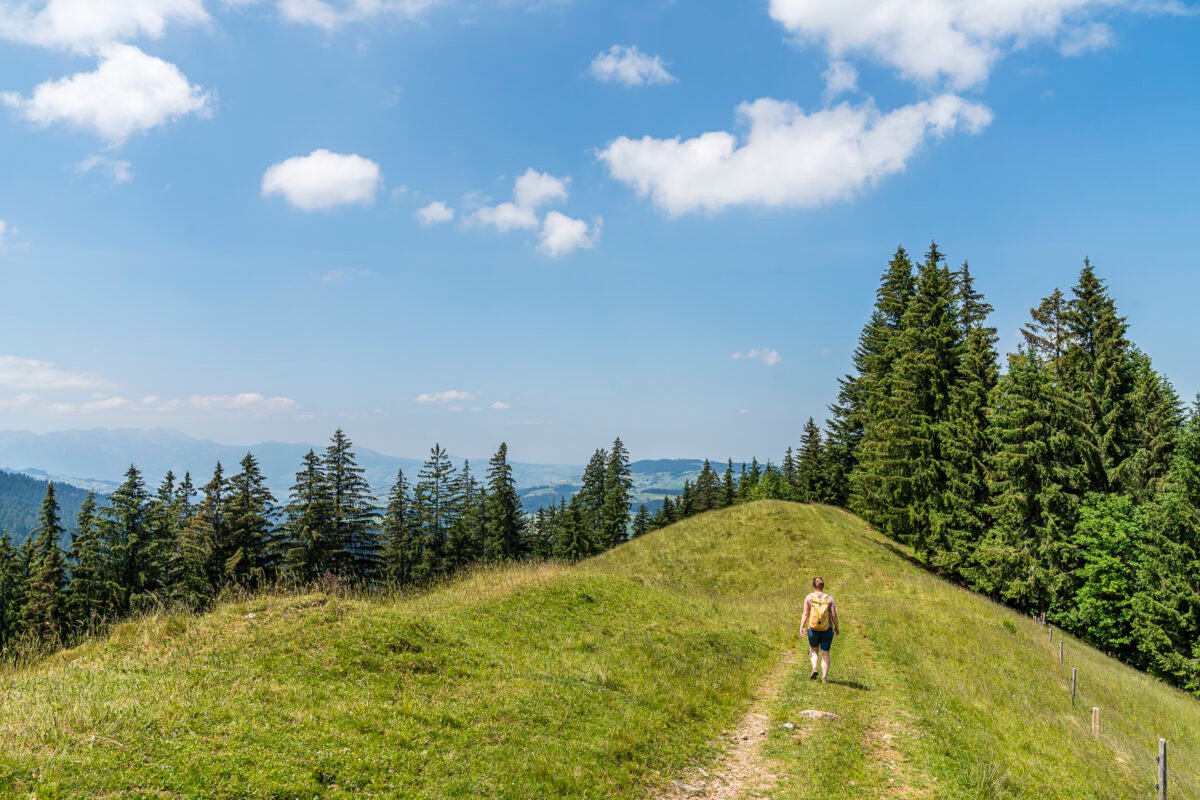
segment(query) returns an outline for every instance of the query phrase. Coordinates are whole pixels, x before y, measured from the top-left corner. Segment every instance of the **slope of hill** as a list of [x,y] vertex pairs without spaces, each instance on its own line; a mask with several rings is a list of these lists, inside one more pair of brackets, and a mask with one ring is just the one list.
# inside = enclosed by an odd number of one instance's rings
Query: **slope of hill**
[[[208,797],[605,798],[675,797],[672,782],[720,769],[729,729],[753,701],[763,710],[752,733],[763,741],[747,758],[762,760],[755,797],[1152,798],[1154,750],[1159,735],[1172,743],[1172,798],[1200,798],[1200,703],[1069,639],[1063,667],[1038,624],[932,577],[906,561],[906,554],[843,511],[778,503],[758,503],[692,518],[576,566],[524,566],[480,572],[423,595],[355,600],[319,593],[235,601],[204,617],[161,615],[119,626],[110,637],[2,674],[0,796]],[[807,681],[807,658],[796,657],[795,620],[812,573],[820,571],[839,600],[845,630],[834,646],[835,679],[826,685]],[[1072,665],[1079,669],[1079,695],[1072,707],[1067,688]],[[1103,730],[1097,739],[1090,732],[1090,707],[1101,707]],[[837,720],[804,718],[805,708],[835,712]],[[779,691],[752,699],[768,675]]]
[[[37,526],[37,517],[46,493],[47,482],[28,476],[0,470],[0,531],[7,531],[15,542],[21,542]],[[85,490],[66,484],[55,482],[56,496],[59,504],[61,524],[68,533],[72,530],[79,508],[87,494]]]

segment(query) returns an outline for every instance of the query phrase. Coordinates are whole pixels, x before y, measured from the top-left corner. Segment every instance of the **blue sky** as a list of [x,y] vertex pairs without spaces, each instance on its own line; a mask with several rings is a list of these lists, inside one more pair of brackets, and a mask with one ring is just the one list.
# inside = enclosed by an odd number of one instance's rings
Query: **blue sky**
[[934,238],[954,262],[969,258],[1007,348],[1038,298],[1070,284],[1089,255],[1131,319],[1133,336],[1187,398],[1200,390],[1193,329],[1200,211],[1200,21],[1189,4],[1140,0],[869,0],[732,3],[408,0],[0,0],[0,428],[44,430],[102,426],[169,427],[227,442],[322,439],[342,425],[358,443],[401,455],[420,455],[435,440],[475,458],[506,439],[519,461],[578,462],[619,433],[637,456],[779,457],[810,414],[822,419],[870,306],[879,274],[898,243],[920,254]]

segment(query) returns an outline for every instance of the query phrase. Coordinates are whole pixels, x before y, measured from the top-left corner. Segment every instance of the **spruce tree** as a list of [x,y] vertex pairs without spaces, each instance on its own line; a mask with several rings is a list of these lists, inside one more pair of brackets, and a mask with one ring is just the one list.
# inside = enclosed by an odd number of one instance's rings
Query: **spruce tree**
[[119,616],[127,615],[130,611],[154,605],[161,585],[159,565],[154,563],[153,533],[149,529],[148,496],[141,472],[132,464],[125,474],[125,480],[112,494],[108,505],[101,511],[100,534],[107,557],[108,572],[106,579],[115,614]]
[[632,524],[632,537],[635,538],[645,535],[650,529],[650,517],[646,506],[643,502],[639,507]]
[[59,518],[59,509],[52,482],[47,484],[47,490],[38,518],[38,525],[31,535],[34,543],[29,585],[22,614],[24,631],[41,643],[58,644],[67,630],[68,614],[65,566],[59,543],[64,531]]
[[183,561],[185,565],[183,583],[178,589],[179,596],[189,605],[202,606],[212,600],[227,583],[225,563],[232,550],[231,517],[229,510],[229,483],[222,464],[218,461],[210,481],[202,488],[202,495],[188,528],[183,532],[182,541]]
[[1183,419],[1180,400],[1171,384],[1166,378],[1155,371],[1148,355],[1134,348],[1131,356],[1132,386],[1131,401],[1133,413],[1133,451],[1121,466],[1117,480],[1123,491],[1139,503],[1149,503],[1159,492],[1171,467],[1174,447]]
[[722,488],[717,474],[713,469],[709,461],[705,459],[695,485],[693,495],[693,513],[701,513],[721,507],[722,499]]
[[414,493],[414,508],[420,541],[421,560],[416,566],[414,578],[423,583],[447,572],[446,552],[449,532],[456,518],[455,471],[446,451],[436,443],[419,474]]
[[79,510],[68,559],[70,575],[68,587],[68,614],[73,626],[84,632],[92,631],[109,616],[111,603],[108,584],[105,579],[106,571],[105,554],[99,528],[99,519],[94,492],[89,492]]
[[303,467],[296,475],[285,512],[284,526],[287,540],[285,562],[288,569],[303,581],[311,581],[334,570],[338,553],[338,544],[332,536],[332,500],[328,481],[324,473],[321,459],[310,449],[303,459]]
[[734,505],[737,500],[737,485],[734,475],[732,458],[727,460],[727,466],[723,476],[721,491],[721,507],[727,507]]
[[0,536],[0,651],[21,633],[22,626],[21,613],[24,607],[28,578],[24,566],[21,550],[13,546],[10,535],[5,530]]
[[321,467],[328,486],[330,509],[330,534],[335,543],[335,570],[346,576],[361,580],[370,580],[376,576],[378,560],[377,511],[371,489],[363,474],[365,470],[358,465],[349,437],[340,428],[334,433],[322,458]]
[[525,518],[513,475],[512,468],[508,461],[507,443],[501,443],[489,463],[486,505],[486,524],[487,536],[486,557],[492,561],[517,559],[528,555],[528,548],[525,539]]
[[577,561],[590,556],[598,552],[597,545],[591,531],[585,522],[586,510],[584,502],[577,493],[568,504],[564,505],[556,516],[556,528],[555,557],[567,561]]
[[605,463],[603,497],[600,519],[601,526],[599,539],[603,548],[611,548],[627,539],[633,483],[628,452],[619,436],[614,441]]
[[992,456],[994,440],[988,431],[990,399],[999,378],[996,347],[997,331],[986,324],[992,308],[976,290],[966,262],[957,275],[960,323],[964,343],[957,382],[951,388],[951,398],[947,416],[942,424],[945,484],[943,510],[945,521],[940,537],[932,543],[935,565],[951,574],[961,574],[989,524],[986,512],[990,499],[988,484],[988,464]]
[[417,567],[421,560],[421,544],[418,534],[418,527],[409,485],[402,470],[398,470],[396,480],[390,491],[382,521],[381,570],[386,579],[396,585],[405,585],[413,582]]
[[793,499],[803,503],[814,503],[827,502],[830,498],[825,483],[827,473],[825,461],[825,450],[821,432],[813,418],[809,417],[804,427],[798,461],[793,480]]
[[240,471],[230,479],[227,509],[228,525],[228,538],[219,549],[219,556],[226,583],[242,586],[259,585],[273,578],[283,558],[281,542],[275,525],[276,501],[269,489],[256,457],[247,452],[240,463]]

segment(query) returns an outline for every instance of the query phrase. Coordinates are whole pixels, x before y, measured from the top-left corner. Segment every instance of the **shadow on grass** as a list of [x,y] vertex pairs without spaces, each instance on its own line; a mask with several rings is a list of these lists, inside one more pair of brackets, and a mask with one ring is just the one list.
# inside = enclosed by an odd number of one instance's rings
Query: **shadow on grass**
[[833,678],[829,678],[826,683],[860,691],[870,691],[870,687],[860,682]]

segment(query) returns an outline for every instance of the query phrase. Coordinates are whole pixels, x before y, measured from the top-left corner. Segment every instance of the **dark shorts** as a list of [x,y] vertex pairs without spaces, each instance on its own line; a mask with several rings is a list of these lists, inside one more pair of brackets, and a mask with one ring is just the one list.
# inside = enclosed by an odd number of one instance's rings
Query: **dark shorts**
[[834,630],[831,628],[824,631],[818,631],[809,629],[807,635],[810,648],[816,648],[828,652],[831,648],[834,637]]

